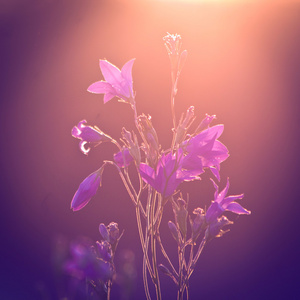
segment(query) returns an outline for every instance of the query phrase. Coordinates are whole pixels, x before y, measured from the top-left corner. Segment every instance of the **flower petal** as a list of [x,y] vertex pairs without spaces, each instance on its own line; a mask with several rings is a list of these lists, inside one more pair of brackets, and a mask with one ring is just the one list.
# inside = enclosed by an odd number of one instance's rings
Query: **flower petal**
[[106,60],[100,60],[100,68],[104,78],[108,84],[109,82],[113,87],[114,85],[119,86],[120,83],[122,79],[121,72],[117,67]]
[[155,184],[154,180],[155,174],[154,170],[149,166],[147,164],[141,163],[139,167],[139,170],[143,180],[147,183],[151,185],[151,186],[155,188]]
[[[126,63],[124,65],[121,70],[121,74],[122,76],[126,81],[131,93],[132,93],[133,84],[132,75],[132,70],[133,64],[135,60],[136,59],[131,59],[133,60],[130,60]],[[133,96],[132,94],[131,96]]]
[[104,105],[106,103],[114,97],[117,95],[113,93],[108,93],[104,95]]
[[233,212],[237,214],[245,214],[249,215],[251,212],[242,207],[239,203],[235,202],[233,202],[229,204],[226,208],[227,211],[229,211]]
[[133,159],[133,158],[130,153],[128,148],[125,148],[118,152],[119,153],[114,154],[114,160],[118,166],[122,168],[124,167],[128,167],[132,161]]
[[114,90],[111,84],[107,82],[103,81],[97,81],[89,86],[87,90],[92,93],[103,94],[110,93],[114,93]]

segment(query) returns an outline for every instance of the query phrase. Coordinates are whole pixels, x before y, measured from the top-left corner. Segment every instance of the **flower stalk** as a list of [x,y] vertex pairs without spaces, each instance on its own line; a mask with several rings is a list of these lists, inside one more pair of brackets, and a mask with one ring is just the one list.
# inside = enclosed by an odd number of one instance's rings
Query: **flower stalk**
[[[95,94],[104,94],[104,104],[116,97],[122,102],[130,105],[133,111],[135,130],[130,132],[123,127],[120,140],[114,139],[102,131],[96,126],[87,126],[85,119],[72,128],[72,135],[80,140],[80,149],[85,154],[92,150],[90,146],[99,146],[104,142],[111,142],[118,148],[118,152],[113,154],[112,160],[104,160],[103,165],[87,177],[80,185],[72,200],[71,207],[74,211],[79,211],[95,197],[98,190],[101,186],[104,169],[108,164],[115,167],[135,210],[139,238],[143,255],[142,270],[144,289],[147,300],[151,300],[155,290],[156,299],[162,300],[162,290],[160,278],[160,273],[170,277],[177,287],[177,300],[189,299],[189,280],[207,242],[214,238],[220,237],[228,231],[223,228],[234,223],[222,214],[226,211],[233,213],[250,215],[250,212],[235,201],[242,199],[244,194],[227,196],[229,188],[229,178],[224,189],[220,193],[218,184],[211,180],[215,189],[214,198],[207,210],[199,207],[193,210],[194,218],[189,213],[189,196],[184,196],[179,187],[186,182],[199,181],[203,173],[209,170],[211,175],[220,181],[220,164],[229,157],[228,149],[219,139],[224,129],[222,124],[211,126],[212,121],[217,117],[207,114],[194,131],[190,132],[191,125],[196,121],[194,106],[189,107],[177,123],[175,109],[175,98],[177,94],[179,78],[187,57],[187,50],[181,51],[182,40],[179,34],[167,34],[164,39],[171,66],[171,108],[173,131],[172,144],[168,150],[163,149],[159,142],[158,135],[152,123],[151,116],[144,114],[138,115],[132,77],[132,70],[134,59],[129,61],[120,69],[105,60],[100,60],[100,67],[104,80],[97,81],[88,87],[88,91]],[[97,257],[112,266],[113,273],[116,269],[113,263],[116,247],[121,236],[114,222],[107,227],[101,223],[99,229],[104,241],[98,244]],[[167,205],[172,205],[174,220],[168,222],[170,233],[174,239],[173,247],[176,251],[177,255],[178,266],[170,259],[169,248],[164,246],[160,233],[160,225],[167,226],[163,221],[164,209]],[[113,281],[113,276],[105,278],[106,293],[109,300]],[[131,170],[136,172],[138,180],[132,176]],[[164,258],[162,262],[159,258],[159,250]],[[204,208],[206,203],[200,203]]]

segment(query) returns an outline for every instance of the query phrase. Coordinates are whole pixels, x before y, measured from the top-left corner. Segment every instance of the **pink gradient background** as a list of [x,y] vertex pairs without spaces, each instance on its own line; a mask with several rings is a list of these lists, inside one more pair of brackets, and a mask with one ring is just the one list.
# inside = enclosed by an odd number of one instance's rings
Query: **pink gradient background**
[[[182,34],[183,48],[188,50],[188,58],[180,80],[176,108],[177,116],[194,104],[198,123],[205,113],[217,115],[217,123],[225,123],[225,131],[220,140],[229,148],[231,156],[221,167],[221,188],[225,185],[227,176],[231,182],[230,194],[246,193],[242,204],[253,213],[248,217],[227,216],[236,223],[222,239],[216,239],[207,246],[191,279],[191,299],[298,299],[300,295],[298,275],[299,269],[299,189],[298,176],[299,160],[300,40],[300,4],[295,2],[263,1],[251,4],[201,3],[195,4],[152,1],[29,1],[4,1],[0,14],[1,54],[1,162],[1,266],[0,299],[58,299],[68,292],[64,277],[57,273],[55,259],[57,249],[64,249],[64,244],[82,234],[96,240],[100,238],[97,230],[99,223],[117,222],[125,232],[118,249],[117,268],[121,274],[130,272],[133,295],[125,296],[122,280],[116,283],[111,299],[144,299],[141,272],[141,250],[138,239],[134,210],[114,168],[105,169],[102,187],[93,201],[80,212],[74,213],[70,210],[70,202],[80,182],[102,164],[102,160],[112,158],[114,146],[104,145],[92,150],[88,157],[80,153],[77,140],[71,137],[71,128],[84,118],[115,138],[120,137],[121,128],[133,129],[132,112],[128,106],[113,100],[104,105],[103,96],[86,93],[86,89],[92,82],[102,79],[97,59],[105,58],[120,67],[131,58],[136,58],[133,73],[138,111],[150,114],[164,149],[168,147],[171,137],[170,129],[171,125],[169,92],[170,84],[169,61],[161,38],[168,32]],[[213,188],[206,173],[201,182],[182,184],[182,190],[190,192],[190,212],[198,206],[209,205],[213,195]],[[173,283],[162,275],[165,299],[174,299]],[[166,222],[172,218],[170,207],[165,218],[162,232],[174,251],[175,243],[168,236]],[[129,269],[126,259],[132,262]]]

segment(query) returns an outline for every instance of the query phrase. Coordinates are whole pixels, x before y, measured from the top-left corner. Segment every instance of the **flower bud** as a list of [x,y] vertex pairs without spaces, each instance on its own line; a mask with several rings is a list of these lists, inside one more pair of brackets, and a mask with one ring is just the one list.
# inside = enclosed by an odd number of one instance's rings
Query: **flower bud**
[[130,154],[133,158],[138,166],[140,165],[141,160],[141,156],[137,138],[136,135],[133,135],[134,140],[132,140],[132,136],[131,133],[124,128],[122,130],[122,135],[125,140]]
[[172,274],[167,267],[162,264],[161,263],[158,267],[161,272],[168,276],[174,276]]
[[157,162],[158,155],[159,151],[159,144],[157,134],[152,124],[151,120],[151,116],[147,116],[143,114],[142,115],[138,117],[138,122],[142,132],[143,136],[143,140],[145,144],[145,150],[148,161],[149,159],[150,166],[154,166]]
[[111,245],[114,245],[117,241],[119,238],[119,231],[118,224],[114,222],[111,222],[108,226],[109,241]]
[[210,124],[216,117],[216,115],[211,115],[211,116],[207,114],[206,114],[205,118],[201,121],[198,127],[196,128],[195,133],[196,134],[197,134],[206,129],[207,129]]
[[106,227],[102,222],[99,226],[99,231],[104,240],[109,242],[109,235],[108,231]]
[[202,225],[204,224],[205,218],[204,210],[201,208],[197,208],[192,212],[197,215],[196,216],[193,221],[191,221],[192,234],[193,240],[196,240],[199,235],[201,231]]
[[98,242],[98,241],[96,242],[97,246],[98,254],[99,258],[100,258],[107,262],[110,262],[112,257],[112,253],[111,246],[108,242],[109,241],[104,241]]
[[176,222],[185,240],[186,237],[187,229],[187,220],[188,212],[186,208],[187,205],[184,199],[178,199],[177,202],[173,201],[173,209],[175,217]]
[[79,187],[74,196],[71,203],[71,210],[72,208],[74,212],[75,211],[82,209],[91,199],[96,193],[99,187],[100,185],[101,187],[101,182],[104,164],[102,167],[91,174],[86,178],[84,180],[79,186]]
[[227,225],[233,224],[234,223],[226,218],[228,217],[223,216],[222,217],[217,219],[216,221],[209,225],[209,234],[211,238],[216,237],[220,237],[228,231],[223,231],[222,228]]
[[178,126],[176,130],[175,144],[179,144],[183,142],[186,136],[186,133],[189,127],[194,120],[194,106],[190,106],[187,111],[184,120],[181,119]]
[[175,224],[171,221],[170,222],[169,220],[168,225],[173,237],[177,242],[179,245],[179,233],[177,228]]

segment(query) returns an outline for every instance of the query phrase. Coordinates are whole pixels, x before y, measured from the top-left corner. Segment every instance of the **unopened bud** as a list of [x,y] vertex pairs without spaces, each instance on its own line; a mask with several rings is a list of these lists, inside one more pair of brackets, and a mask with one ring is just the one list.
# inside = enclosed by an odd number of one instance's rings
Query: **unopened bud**
[[176,222],[184,238],[186,238],[187,228],[187,220],[188,212],[186,208],[187,205],[186,204],[185,200],[181,199],[178,199],[176,204],[175,200],[173,203],[173,209],[175,216]]
[[139,165],[141,161],[141,156],[139,147],[136,135],[133,135],[134,140],[133,141],[131,133],[124,128],[122,130],[122,135],[125,140],[127,144],[128,149],[130,154],[134,159],[137,165]]
[[158,267],[161,272],[168,276],[174,276],[172,274],[167,267],[162,264],[161,263]]
[[202,208],[198,208],[193,211],[193,213],[197,215],[191,223],[192,231],[192,235],[194,240],[197,238],[201,231],[202,225],[204,224],[205,218],[204,210]]
[[207,114],[206,114],[205,118],[201,121],[198,127],[196,128],[195,133],[196,134],[197,134],[206,129],[207,129],[207,128],[210,124],[216,117],[216,115],[211,115],[211,116]]
[[109,242],[109,235],[108,231],[106,227],[102,222],[99,226],[99,231],[104,240]]
[[99,258],[103,259],[105,261],[109,262],[111,260],[112,254],[111,245],[106,241],[97,242],[96,241],[97,247]]
[[159,148],[159,144],[157,134],[152,124],[151,120],[151,116],[147,116],[143,114],[138,117],[138,122],[142,132],[143,136],[143,140],[145,144],[144,146],[147,158],[149,161],[151,167],[152,165],[152,167],[156,164],[158,156]]
[[182,143],[185,138],[187,130],[194,120],[194,106],[190,106],[187,111],[186,114],[185,118],[182,120],[182,118],[176,130],[176,136],[175,143],[178,144]]
[[168,225],[173,237],[177,242],[179,245],[179,235],[178,230],[175,224],[171,221],[170,222],[169,220]]
[[108,228],[109,240],[112,245],[114,245],[117,241],[119,237],[119,231],[118,224],[114,222],[111,222],[108,226]]

